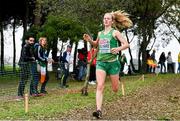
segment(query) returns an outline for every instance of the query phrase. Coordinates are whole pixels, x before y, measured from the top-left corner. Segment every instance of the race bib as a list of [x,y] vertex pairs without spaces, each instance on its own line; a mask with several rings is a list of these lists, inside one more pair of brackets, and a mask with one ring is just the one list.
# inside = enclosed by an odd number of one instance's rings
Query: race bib
[[106,38],[102,39],[99,41],[99,52],[102,53],[110,53],[110,41]]

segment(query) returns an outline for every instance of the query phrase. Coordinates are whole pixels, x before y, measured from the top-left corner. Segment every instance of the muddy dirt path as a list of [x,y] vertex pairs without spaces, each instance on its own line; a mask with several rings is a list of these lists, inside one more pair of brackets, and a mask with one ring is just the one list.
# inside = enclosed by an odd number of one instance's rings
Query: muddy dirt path
[[[180,79],[173,79],[168,81],[162,82],[159,83],[148,87],[145,87],[129,95],[122,97],[119,99],[113,102],[103,104],[103,116],[102,120],[155,120],[159,119],[164,120],[180,120]],[[74,110],[60,117],[59,119],[64,120],[93,120],[92,113],[94,111],[95,107],[89,107],[79,110]]]

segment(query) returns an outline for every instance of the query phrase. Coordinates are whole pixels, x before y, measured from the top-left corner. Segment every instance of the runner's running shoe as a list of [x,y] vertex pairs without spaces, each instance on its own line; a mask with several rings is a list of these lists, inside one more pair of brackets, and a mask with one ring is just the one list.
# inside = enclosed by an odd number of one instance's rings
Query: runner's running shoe
[[101,119],[102,117],[102,112],[99,110],[95,111],[97,112],[93,112],[93,116],[97,118],[97,119]]

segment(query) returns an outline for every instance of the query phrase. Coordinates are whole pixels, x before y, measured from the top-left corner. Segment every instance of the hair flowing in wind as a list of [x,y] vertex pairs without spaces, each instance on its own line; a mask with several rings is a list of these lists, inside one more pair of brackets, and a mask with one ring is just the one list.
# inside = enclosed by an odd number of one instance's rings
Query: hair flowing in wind
[[128,28],[132,26],[133,24],[129,17],[129,14],[123,11],[119,10],[118,11],[112,12],[111,13],[111,14],[113,18],[113,27],[116,29],[120,30]]

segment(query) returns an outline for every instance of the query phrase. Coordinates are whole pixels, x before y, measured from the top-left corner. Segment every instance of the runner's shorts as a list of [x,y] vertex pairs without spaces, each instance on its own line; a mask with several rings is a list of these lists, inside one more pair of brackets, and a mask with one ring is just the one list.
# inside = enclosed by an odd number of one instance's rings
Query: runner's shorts
[[111,62],[107,62],[97,61],[96,64],[96,69],[103,70],[105,71],[107,75],[114,75],[119,74],[120,70],[120,62],[118,60]]

